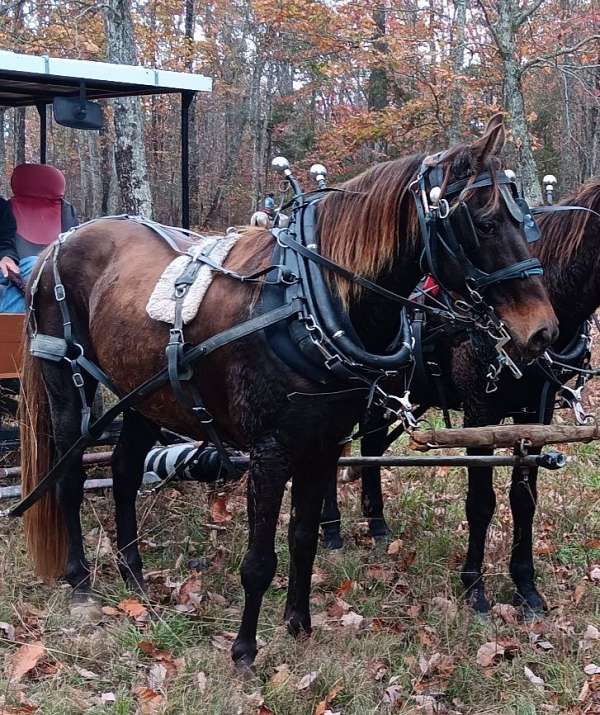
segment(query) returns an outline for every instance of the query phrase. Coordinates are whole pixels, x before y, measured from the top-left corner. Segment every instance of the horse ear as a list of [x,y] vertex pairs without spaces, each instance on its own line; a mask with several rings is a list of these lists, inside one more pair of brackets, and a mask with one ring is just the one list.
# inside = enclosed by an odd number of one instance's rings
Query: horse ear
[[497,155],[502,149],[506,140],[506,133],[503,121],[503,113],[497,113],[491,117],[487,125],[483,136],[471,144],[472,155],[481,163],[487,157],[491,155]]

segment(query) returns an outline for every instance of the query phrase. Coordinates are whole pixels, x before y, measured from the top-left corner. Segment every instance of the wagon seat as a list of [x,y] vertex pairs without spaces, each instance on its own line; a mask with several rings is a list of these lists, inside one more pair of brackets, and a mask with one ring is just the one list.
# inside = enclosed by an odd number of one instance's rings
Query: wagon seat
[[64,199],[65,189],[65,177],[59,169],[50,165],[32,164],[22,164],[15,167],[11,177],[12,196],[10,202],[17,226],[16,248],[20,259],[39,254],[43,248],[56,240],[59,234],[77,223],[75,213],[71,204]]

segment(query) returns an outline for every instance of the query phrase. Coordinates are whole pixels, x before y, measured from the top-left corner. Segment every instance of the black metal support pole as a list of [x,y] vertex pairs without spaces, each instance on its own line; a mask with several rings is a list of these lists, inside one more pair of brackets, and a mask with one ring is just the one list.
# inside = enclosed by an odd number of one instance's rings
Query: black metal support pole
[[190,229],[190,199],[189,176],[189,109],[195,93],[190,91],[185,91],[181,93],[181,224],[183,228]]
[[38,103],[36,106],[40,120],[39,147],[40,145],[39,158],[40,164],[47,164],[47,112],[45,103]]

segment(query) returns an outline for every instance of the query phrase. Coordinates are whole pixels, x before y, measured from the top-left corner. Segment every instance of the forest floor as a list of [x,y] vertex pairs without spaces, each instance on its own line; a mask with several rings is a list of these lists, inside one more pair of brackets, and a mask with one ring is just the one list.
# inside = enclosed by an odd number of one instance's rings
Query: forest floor
[[4,667],[0,682],[0,714],[37,712],[46,715],[78,713],[202,713],[208,715],[303,715],[389,713],[447,713],[536,715],[546,713],[600,713],[600,452],[596,446],[584,445],[565,449],[578,460],[559,472],[542,472],[536,530],[536,559],[540,587],[551,609],[543,620],[528,625],[510,604],[513,591],[508,571],[512,524],[507,499],[509,470],[497,470],[498,505],[488,540],[486,566],[488,590],[496,604],[491,617],[484,621],[463,605],[459,572],[468,539],[463,504],[466,481],[464,471],[441,468],[385,472],[386,509],[393,532],[389,545],[374,546],[360,515],[358,482],[341,486],[345,549],[337,554],[319,549],[313,580],[312,605],[314,632],[310,639],[296,643],[282,625],[288,562],[286,538],[289,502],[283,508],[277,543],[279,563],[275,580],[266,595],[259,625],[260,646],[255,677],[242,679],[234,672],[228,652],[241,616],[242,594],[238,572],[247,539],[243,485],[238,485],[224,498],[200,485],[186,484],[139,498],[141,541],[150,597],[143,603],[122,588],[115,563],[111,494],[87,495],[84,510],[85,539],[104,607],[98,621],[83,625],[69,615],[67,585],[46,586],[34,578],[27,559],[20,523],[3,521],[0,530],[0,642]]

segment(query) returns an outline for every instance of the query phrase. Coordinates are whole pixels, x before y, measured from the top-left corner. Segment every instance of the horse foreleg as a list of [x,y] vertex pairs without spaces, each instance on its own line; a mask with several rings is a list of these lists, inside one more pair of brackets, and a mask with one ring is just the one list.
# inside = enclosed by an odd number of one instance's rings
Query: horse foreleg
[[[467,556],[461,572],[461,578],[466,590],[465,596],[474,610],[480,613],[487,613],[490,609],[490,604],[485,595],[485,587],[482,572],[487,531],[495,510],[496,498],[493,486],[493,467],[471,467],[468,471],[468,491],[466,501],[466,514],[469,527],[469,538]],[[494,450],[484,449],[470,449],[466,451],[470,455],[491,455]]]
[[312,570],[317,548],[318,536],[319,518],[327,485],[335,478],[337,463],[337,453],[328,458],[320,460],[309,460],[295,467],[292,486],[292,514],[290,522],[288,536],[290,555],[289,584],[284,618],[289,632],[294,636],[311,633],[310,609],[309,605]]
[[119,571],[126,584],[135,591],[143,591],[144,587],[141,558],[139,552],[136,510],[135,506],[138,489],[142,481],[145,456],[156,440],[156,431],[144,420],[134,413],[127,411],[123,417],[123,423],[118,442],[113,453],[112,462],[113,484],[113,496],[115,504],[116,524]]
[[275,551],[275,536],[277,523],[286,482],[289,476],[289,463],[286,452],[275,437],[264,440],[254,448],[252,453],[247,495],[249,530],[248,548],[241,566],[241,578],[245,596],[245,600],[241,625],[232,649],[232,657],[237,666],[250,667],[254,661],[257,652],[256,635],[258,620],[263,597],[275,574],[277,559]]
[[[535,572],[533,560],[533,523],[537,501],[537,482],[538,468],[514,467],[512,474],[512,479],[510,493],[510,502],[513,519],[513,542],[510,563],[510,572],[516,588],[514,599],[514,604],[523,607],[532,614],[541,613],[546,609],[546,604],[536,588],[535,583]],[[531,450],[532,453],[539,453],[539,450]]]

